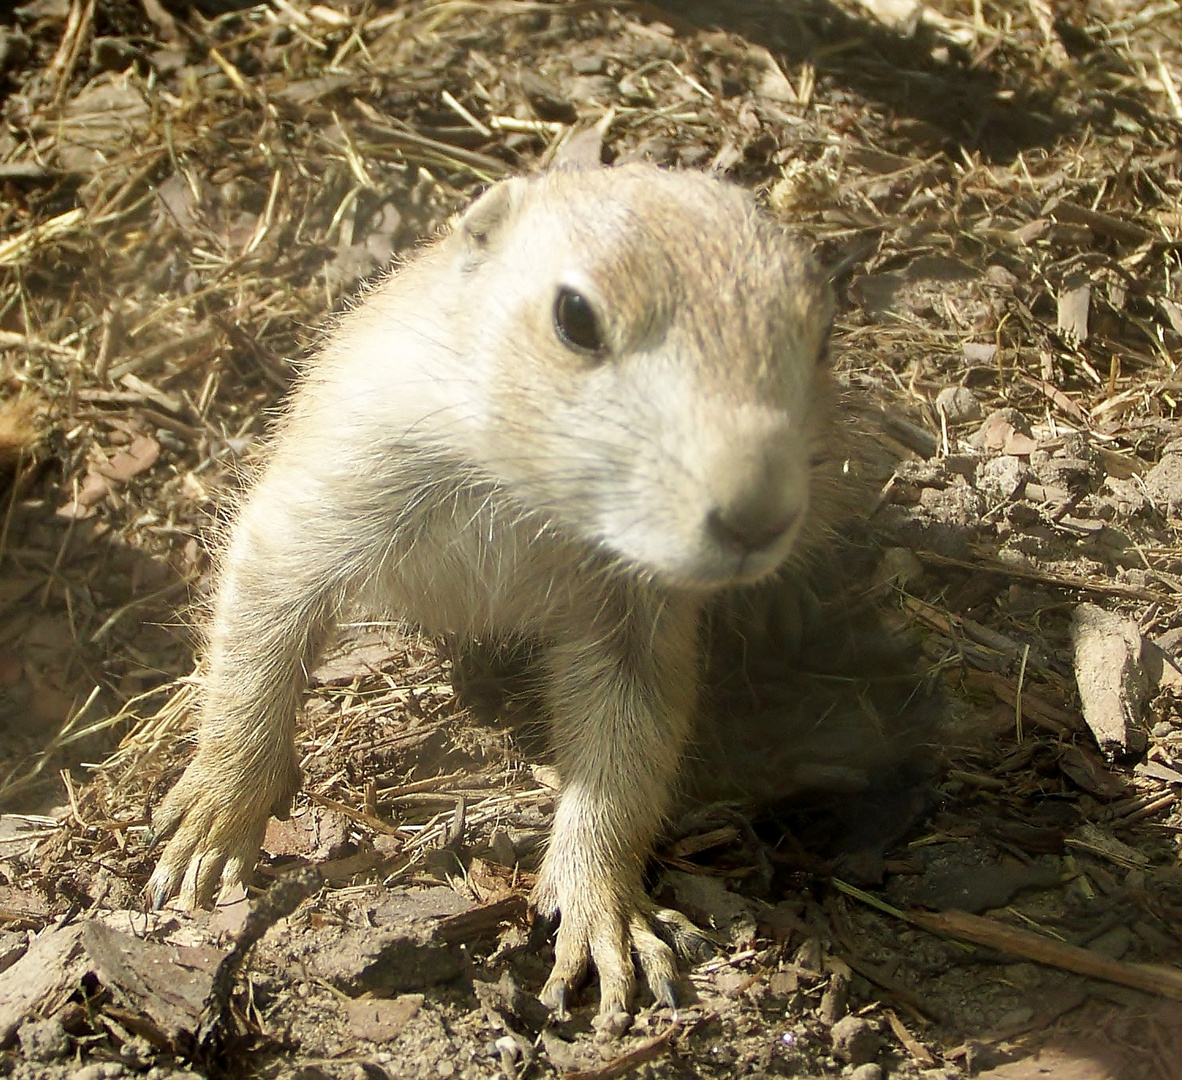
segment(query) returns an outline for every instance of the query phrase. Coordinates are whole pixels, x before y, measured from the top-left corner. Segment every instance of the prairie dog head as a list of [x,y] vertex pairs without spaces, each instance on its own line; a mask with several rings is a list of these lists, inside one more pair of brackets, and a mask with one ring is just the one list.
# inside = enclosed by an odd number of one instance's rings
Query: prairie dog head
[[830,429],[824,351],[833,310],[829,290],[809,257],[743,190],[706,176],[639,165],[593,171],[562,171],[498,184],[472,205],[448,239],[480,319],[469,345],[483,387],[477,449],[482,465],[530,508],[653,577],[679,586],[709,589],[757,580],[774,571],[791,553],[809,513],[813,459]]

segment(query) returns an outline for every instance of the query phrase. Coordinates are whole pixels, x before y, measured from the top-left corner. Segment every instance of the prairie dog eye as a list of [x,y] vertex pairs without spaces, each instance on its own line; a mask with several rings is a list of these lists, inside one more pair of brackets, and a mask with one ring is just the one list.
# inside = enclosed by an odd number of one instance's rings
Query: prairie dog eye
[[578,352],[601,353],[605,347],[597,317],[588,299],[580,293],[572,289],[563,287],[559,290],[554,307],[554,321],[557,334],[564,344]]

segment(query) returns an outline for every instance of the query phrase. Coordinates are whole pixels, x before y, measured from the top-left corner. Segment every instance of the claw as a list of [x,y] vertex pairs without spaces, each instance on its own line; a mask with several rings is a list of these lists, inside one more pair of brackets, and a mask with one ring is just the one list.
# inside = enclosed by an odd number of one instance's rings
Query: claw
[[679,954],[685,959],[693,964],[702,963],[716,956],[718,952],[716,944],[709,938],[703,934],[684,935],[678,941],[676,947]]
[[[600,988],[600,1005],[594,1026],[607,1037],[616,1037],[627,1031],[633,1021],[629,1011],[635,980],[635,960],[658,1008],[676,1010],[678,1002],[678,972],[672,941],[683,956],[714,949],[711,940],[679,912],[657,908],[640,893],[634,902],[620,907],[609,902],[599,905],[580,905],[562,913],[556,940],[554,967],[538,998],[559,1021],[568,1019],[570,998],[592,963],[597,971]],[[544,912],[536,918],[531,937],[535,939],[553,922]]]
[[677,1009],[677,995],[674,980],[666,978],[662,978],[650,987],[654,995],[654,1003],[658,1008]]
[[560,1023],[570,1019],[568,1006],[569,988],[563,980],[551,978],[546,984],[538,997]]

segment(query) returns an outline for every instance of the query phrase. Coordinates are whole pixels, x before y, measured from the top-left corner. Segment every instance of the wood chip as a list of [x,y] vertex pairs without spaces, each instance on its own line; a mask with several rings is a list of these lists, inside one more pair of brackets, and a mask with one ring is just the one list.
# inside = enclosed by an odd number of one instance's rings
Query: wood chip
[[1091,287],[1087,283],[1071,288],[1067,288],[1060,292],[1058,300],[1057,330],[1069,341],[1075,344],[1081,344],[1087,340],[1089,331],[1088,322],[1091,294]]
[[1141,637],[1138,627],[1130,620],[1092,604],[1079,604],[1073,614],[1071,633],[1074,650],[1074,669],[1085,720],[1101,749],[1127,752],[1144,748],[1145,738],[1142,721],[1142,712],[1148,689],[1148,679],[1140,663]]
[[88,922],[82,926],[81,942],[89,957],[93,971],[124,1008],[147,1017],[170,1043],[178,1046],[185,1036],[195,1033],[211,990],[215,973],[226,953],[211,946],[168,945],[144,940],[115,930],[96,922]]
[[934,1067],[936,1063],[932,1055],[923,1045],[907,1028],[892,1009],[886,1009],[883,1014],[887,1021],[892,1031],[917,1064],[926,1068]]
[[37,938],[22,957],[0,975],[0,1045],[7,1043],[21,1024],[28,1018],[48,1016],[60,1006],[79,983],[87,967],[80,941],[83,925],[73,924],[65,927],[46,930]]

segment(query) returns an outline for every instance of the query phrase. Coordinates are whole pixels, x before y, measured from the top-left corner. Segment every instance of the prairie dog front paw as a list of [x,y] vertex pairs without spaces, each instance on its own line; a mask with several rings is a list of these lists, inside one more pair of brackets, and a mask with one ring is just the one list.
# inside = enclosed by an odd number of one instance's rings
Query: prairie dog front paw
[[175,893],[182,908],[209,906],[219,889],[244,884],[257,859],[270,815],[286,813],[301,781],[294,760],[260,770],[247,781],[200,752],[154,815],[155,836],[169,838],[147,886],[150,902],[158,909]]
[[550,918],[560,916],[555,945],[555,964],[539,996],[542,1002],[560,1017],[566,1015],[572,993],[584,979],[590,965],[595,965],[600,987],[599,1024],[618,1035],[628,1020],[635,986],[635,960],[657,1007],[676,1008],[678,971],[675,952],[697,960],[712,950],[709,938],[680,913],[656,907],[639,886],[621,890],[605,883],[603,888],[558,889],[543,876],[533,900],[539,913]]

